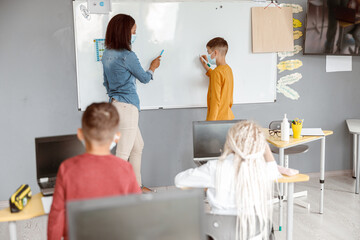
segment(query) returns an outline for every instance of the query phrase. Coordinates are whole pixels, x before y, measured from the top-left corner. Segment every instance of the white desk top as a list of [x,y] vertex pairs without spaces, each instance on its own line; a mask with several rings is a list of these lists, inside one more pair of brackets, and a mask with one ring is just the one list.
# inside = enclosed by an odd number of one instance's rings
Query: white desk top
[[360,134],[360,119],[347,119],[346,121],[348,128],[350,132],[351,133],[356,134]]

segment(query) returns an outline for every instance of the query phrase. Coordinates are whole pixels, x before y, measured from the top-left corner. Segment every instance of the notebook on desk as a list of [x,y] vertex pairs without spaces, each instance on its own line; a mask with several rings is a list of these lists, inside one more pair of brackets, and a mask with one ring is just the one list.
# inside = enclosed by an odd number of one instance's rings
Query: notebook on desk
[[85,149],[82,143],[77,139],[77,135],[73,134],[74,135],[68,135],[47,137],[35,138],[36,154],[36,158],[37,180],[40,189],[44,196],[48,196],[53,194],[56,181],[56,177],[58,169],[61,163],[65,160],[71,157],[84,153]]
[[[325,135],[321,128],[302,128],[301,133],[302,136],[325,136]],[[292,137],[293,133],[292,129],[290,129],[290,130],[290,134]]]

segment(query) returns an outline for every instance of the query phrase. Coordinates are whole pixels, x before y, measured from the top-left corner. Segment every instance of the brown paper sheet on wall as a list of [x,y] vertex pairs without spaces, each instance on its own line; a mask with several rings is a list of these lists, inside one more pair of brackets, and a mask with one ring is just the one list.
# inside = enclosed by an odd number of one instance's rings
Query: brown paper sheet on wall
[[293,51],[294,47],[293,25],[292,8],[288,7],[284,7],[280,8],[276,7],[270,7],[266,8],[262,7],[252,7],[252,45],[254,53],[270,52],[274,52]]

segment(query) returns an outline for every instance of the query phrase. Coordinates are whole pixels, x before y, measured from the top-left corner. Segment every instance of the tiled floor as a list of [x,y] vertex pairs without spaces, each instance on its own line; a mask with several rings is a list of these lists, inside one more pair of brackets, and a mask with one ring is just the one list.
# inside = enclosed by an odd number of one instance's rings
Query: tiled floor
[[[295,205],[294,210],[294,225],[293,240],[308,239],[315,240],[319,239],[334,240],[342,239],[351,240],[353,239],[360,240],[360,196],[354,194],[354,190],[355,180],[349,176],[331,176],[326,178],[325,187],[324,214],[319,215],[319,181],[318,177],[312,177],[309,182],[295,184],[295,191],[308,190],[308,197],[302,200],[307,201],[311,204],[310,211]],[[17,221],[18,240],[39,240],[46,239],[46,233],[47,217],[43,216],[26,221]],[[0,240],[9,240],[7,223],[0,223]],[[275,204],[274,211],[274,228],[278,229],[278,208]],[[286,239],[285,225],[282,232],[276,231],[276,240]],[[157,191],[165,191],[172,187],[158,188]],[[286,214],[286,202],[284,208]],[[283,222],[286,223],[286,215]]]

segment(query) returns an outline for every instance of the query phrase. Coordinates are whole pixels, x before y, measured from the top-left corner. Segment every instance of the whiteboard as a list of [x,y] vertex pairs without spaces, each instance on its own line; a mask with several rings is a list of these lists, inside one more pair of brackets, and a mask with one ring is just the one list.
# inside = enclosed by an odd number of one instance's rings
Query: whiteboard
[[91,102],[109,101],[103,84],[103,76],[102,63],[96,60],[96,53],[94,39],[104,39],[108,22],[115,15],[119,13],[129,14],[135,19],[137,26],[137,38],[133,46],[133,50],[137,55],[144,69],[148,69],[151,61],[164,49],[160,67],[155,71],[154,79],[147,84],[143,84],[137,81],[137,88],[140,100],[141,109],[176,108],[206,107],[208,83],[209,80],[199,60],[199,54],[206,54],[206,43],[211,39],[218,36],[223,37],[228,41],[229,49],[227,56],[227,63],[232,68],[234,77],[234,104],[251,103],[274,102],[276,98],[276,53],[251,53],[251,7],[266,5],[266,3],[242,2],[202,2],[198,1],[180,2],[157,2],[141,1],[113,2],[111,14],[90,14],[90,21],[84,17],[80,9],[80,5],[87,6],[86,1],[74,1],[73,3],[78,95],[78,108],[83,111]]

